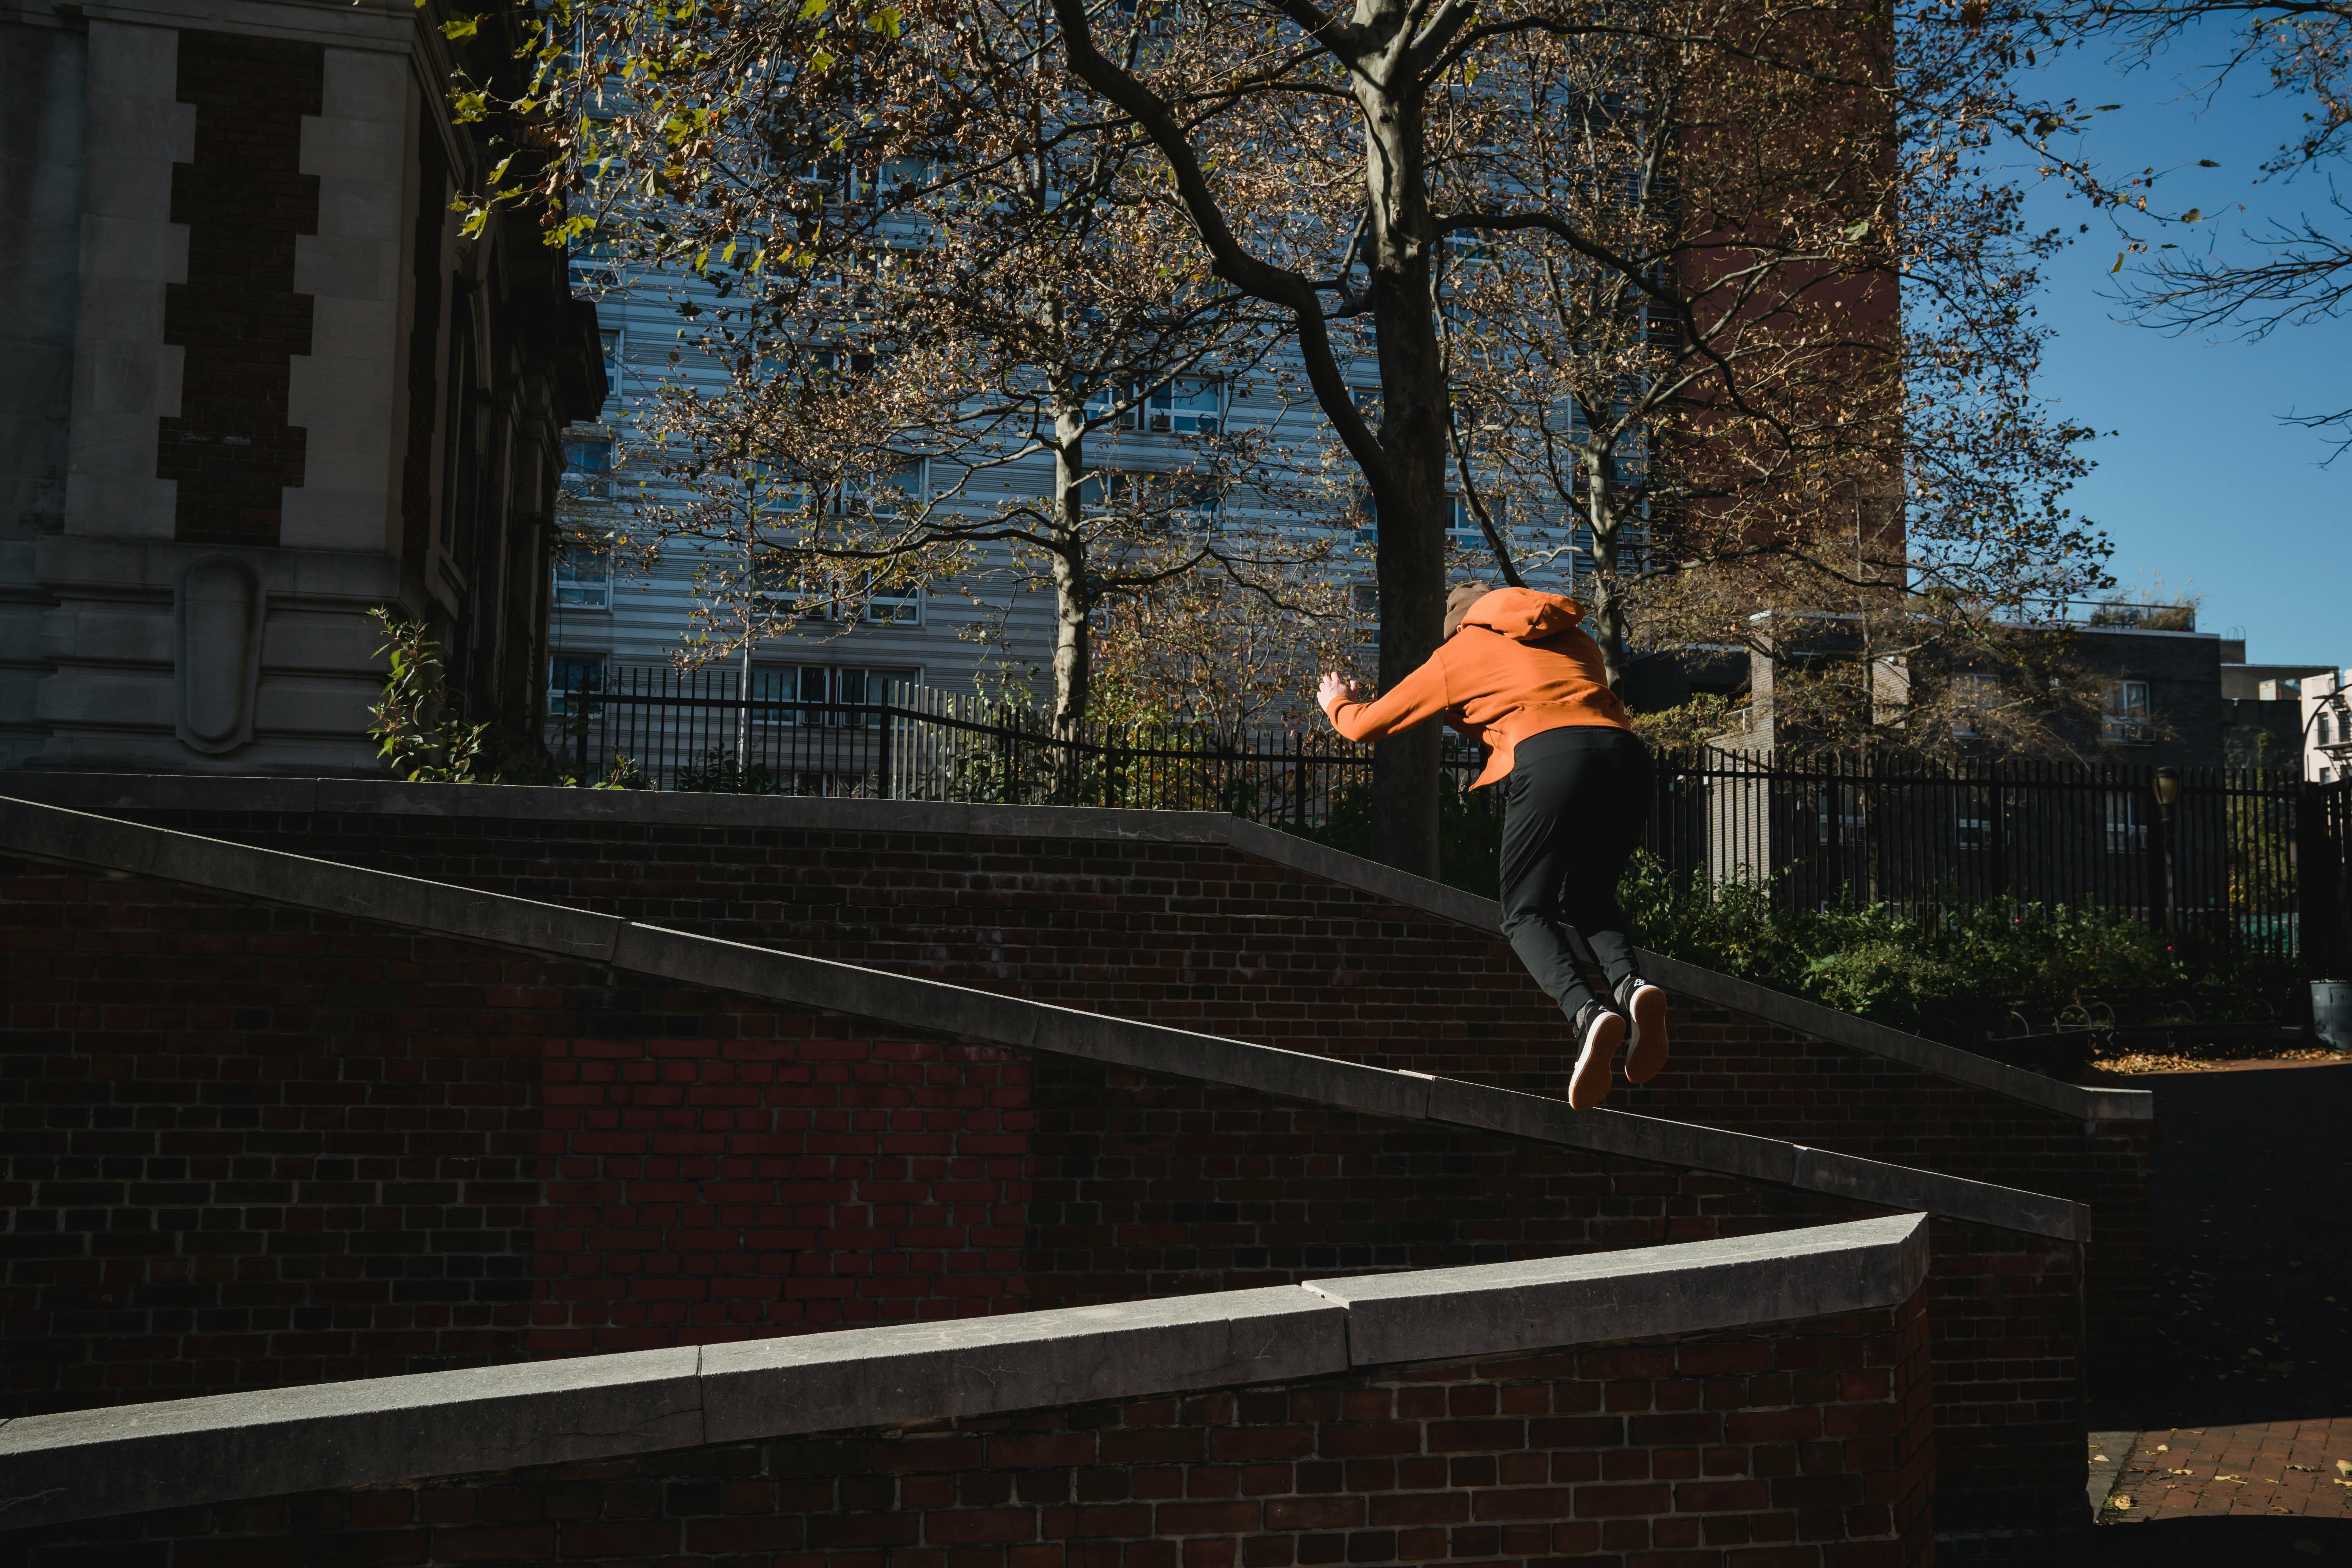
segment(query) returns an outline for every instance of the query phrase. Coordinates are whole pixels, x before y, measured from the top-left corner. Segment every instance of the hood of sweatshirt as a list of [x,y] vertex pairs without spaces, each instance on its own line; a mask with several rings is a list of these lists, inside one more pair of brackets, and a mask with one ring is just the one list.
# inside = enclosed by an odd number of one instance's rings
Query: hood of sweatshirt
[[1474,604],[1464,617],[1465,626],[1480,626],[1521,642],[1539,641],[1579,626],[1584,611],[1573,598],[1521,588],[1504,588],[1489,593]]

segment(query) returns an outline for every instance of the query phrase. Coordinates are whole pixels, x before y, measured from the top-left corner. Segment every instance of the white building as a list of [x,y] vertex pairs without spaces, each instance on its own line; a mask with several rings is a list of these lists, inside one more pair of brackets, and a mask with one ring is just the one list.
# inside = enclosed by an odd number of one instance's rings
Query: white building
[[[1041,698],[1048,692],[1054,605],[1048,588],[1017,585],[1007,557],[994,569],[873,605],[862,625],[812,621],[751,649],[752,695],[796,700],[864,700],[878,679],[906,679],[956,692],[1012,683]],[[566,521],[587,535],[619,525],[635,487],[627,468],[639,417],[655,388],[668,376],[716,388],[718,371],[682,354],[677,302],[695,283],[664,278],[627,288],[600,281],[593,266],[574,264],[574,289],[597,300],[611,392],[601,423],[567,430]],[[599,687],[608,671],[670,664],[698,631],[695,549],[672,545],[650,572],[614,566],[591,548],[564,550],[555,565],[550,637],[551,690]],[[1273,374],[1232,378],[1195,377],[1173,384],[1138,418],[1139,428],[1089,436],[1088,459],[1105,470],[1149,470],[1180,464],[1191,435],[1256,427],[1304,435],[1322,416]],[[1053,461],[1044,453],[968,499],[975,511],[1014,493],[1048,494]],[[1474,520],[1457,498],[1451,529],[1464,576],[1494,577],[1491,557]],[[1539,582],[1564,591],[1591,568],[1589,552],[1575,552]],[[1571,542],[1570,531],[1517,525],[1514,543],[1544,546]],[[906,488],[935,494],[956,476],[929,473],[912,466]],[[1357,602],[1373,616],[1368,550]],[[1378,381],[1369,363],[1354,375],[1370,401]]]
[[2294,687],[2300,693],[2303,727],[2304,777],[2310,782],[2331,783],[2352,778],[2352,667],[2277,684]]

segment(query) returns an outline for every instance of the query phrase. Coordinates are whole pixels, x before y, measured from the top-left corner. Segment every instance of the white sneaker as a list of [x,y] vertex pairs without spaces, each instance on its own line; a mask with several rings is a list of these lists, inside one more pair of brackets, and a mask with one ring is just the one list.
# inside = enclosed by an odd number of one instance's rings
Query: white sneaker
[[1612,1086],[1613,1058],[1625,1036],[1626,1019],[1608,1005],[1596,1000],[1588,1002],[1576,1016],[1575,1030],[1579,1044],[1579,1055],[1570,1080],[1568,1100],[1573,1110],[1590,1110],[1603,1102]]
[[1630,1043],[1624,1065],[1627,1082],[1637,1085],[1648,1081],[1663,1068],[1668,1059],[1667,998],[1660,988],[1636,976],[1630,976],[1617,987],[1615,1002],[1630,1021]]

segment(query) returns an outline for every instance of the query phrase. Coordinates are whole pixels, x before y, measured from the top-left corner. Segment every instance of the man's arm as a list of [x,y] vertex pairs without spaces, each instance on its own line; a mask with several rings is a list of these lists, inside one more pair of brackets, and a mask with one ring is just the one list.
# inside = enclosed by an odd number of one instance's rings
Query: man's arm
[[1325,710],[1335,729],[1347,739],[1359,742],[1384,738],[1411,729],[1442,714],[1449,708],[1441,649],[1389,691],[1372,701],[1333,700],[1325,704]]

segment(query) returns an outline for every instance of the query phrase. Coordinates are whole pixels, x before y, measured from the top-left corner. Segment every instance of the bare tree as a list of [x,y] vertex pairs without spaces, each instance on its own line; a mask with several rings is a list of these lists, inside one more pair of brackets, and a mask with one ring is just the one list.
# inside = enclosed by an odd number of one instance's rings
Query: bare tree
[[[584,235],[652,193],[694,216],[664,221],[674,251],[705,255],[731,236],[757,271],[832,253],[848,199],[781,200],[784,166],[816,146],[885,188],[902,164],[937,161],[957,190],[1075,148],[1121,176],[1070,187],[1102,197],[1187,288],[1173,297],[1239,301],[1254,323],[1275,330],[1377,512],[1381,679],[1391,683],[1422,662],[1440,637],[1450,479],[1475,473],[1454,444],[1466,419],[1527,391],[1507,381],[1475,411],[1455,396],[1441,258],[1508,236],[1511,269],[1607,278],[1689,366],[1665,378],[1685,520],[1786,554],[1807,547],[1753,533],[1861,485],[1868,443],[1827,437],[1840,416],[1894,387],[1892,236],[1910,185],[1946,176],[1937,151],[2009,102],[1998,50],[1970,26],[1925,20],[1937,47],[1906,60],[1895,45],[1905,22],[1880,9],[1729,0],[1365,0],[1345,12],[1308,0],[1052,0],[1025,7],[972,0],[740,0],[676,8],[645,0],[551,12],[540,92],[549,153],[535,190],[570,201],[552,235]],[[1545,162],[1584,155],[1568,136],[1528,132],[1629,70],[1660,163],[1679,165],[1672,239],[1622,247],[1623,195]],[[1430,728],[1381,743],[1372,809],[1374,854],[1423,874],[1435,870],[1438,733]],[[1764,471],[1783,498],[1772,507],[1719,504],[1709,471]],[[1691,206],[1692,170],[1721,163],[1742,169],[1712,208]],[[1875,460],[1888,485],[1901,472],[1899,420],[1874,416]],[[1046,400],[1062,447],[1083,437],[1082,403]],[[789,151],[763,170],[740,152],[780,126]],[[1786,300],[1804,300],[1795,349],[1760,346],[1789,323]],[[1535,335],[1562,331],[1559,299],[1531,288],[1521,298],[1552,314]],[[600,121],[576,113],[599,90],[614,99]],[[1874,277],[1874,320],[1850,286]],[[1602,499],[1613,539],[1631,510]],[[906,266],[920,243],[876,255]],[[1722,353],[1727,331],[1757,352]],[[1777,387],[1796,364],[1807,384]]]
[[[846,626],[918,584],[997,570],[1049,591],[1055,610],[1052,668],[1055,722],[1075,729],[1090,701],[1092,621],[1104,607],[1202,571],[1269,596],[1330,542],[1252,521],[1270,505],[1293,517],[1318,506],[1323,488],[1283,460],[1268,429],[1234,426],[1226,405],[1238,387],[1282,395],[1263,307],[1214,279],[1180,217],[1150,196],[1147,150],[1085,117],[1042,37],[1015,16],[979,9],[934,25],[966,67],[950,88],[926,77],[940,61],[894,57],[858,82],[861,128],[841,128],[844,97],[761,92],[693,149],[697,180],[652,180],[615,196],[599,216],[601,243],[695,278],[680,296],[682,358],[706,374],[673,377],[656,395],[634,468],[657,482],[639,489],[635,549],[697,542],[706,658],[814,617]],[[606,121],[608,135],[642,130],[626,106]],[[775,74],[736,59],[750,80],[776,86]]]
[[[2302,133],[2284,142],[2256,172],[2256,179],[2283,184],[2304,174],[2326,176],[2325,197],[2296,215],[2240,231],[2234,255],[2222,247],[2218,232],[2221,214],[2165,201],[2162,184],[2173,170],[2100,167],[2077,152],[2070,137],[2112,104],[2021,103],[2011,129],[2032,142],[2051,175],[2065,180],[2112,222],[2123,243],[2116,266],[2127,310],[2139,323],[2173,333],[2232,330],[2256,339],[2339,320],[2352,308],[2352,208],[2334,183],[2352,131],[2352,5],[2343,0],[2074,0],[2053,7],[2018,4],[1989,16],[1989,25],[2041,39],[2045,48],[2100,50],[2126,75],[2152,72],[2177,47],[2219,48],[2191,69],[2191,92],[2209,102],[2231,90],[2275,94],[2305,103]],[[2287,416],[2288,422],[2335,433],[2338,456],[2352,441],[2352,399],[2344,406]]]

